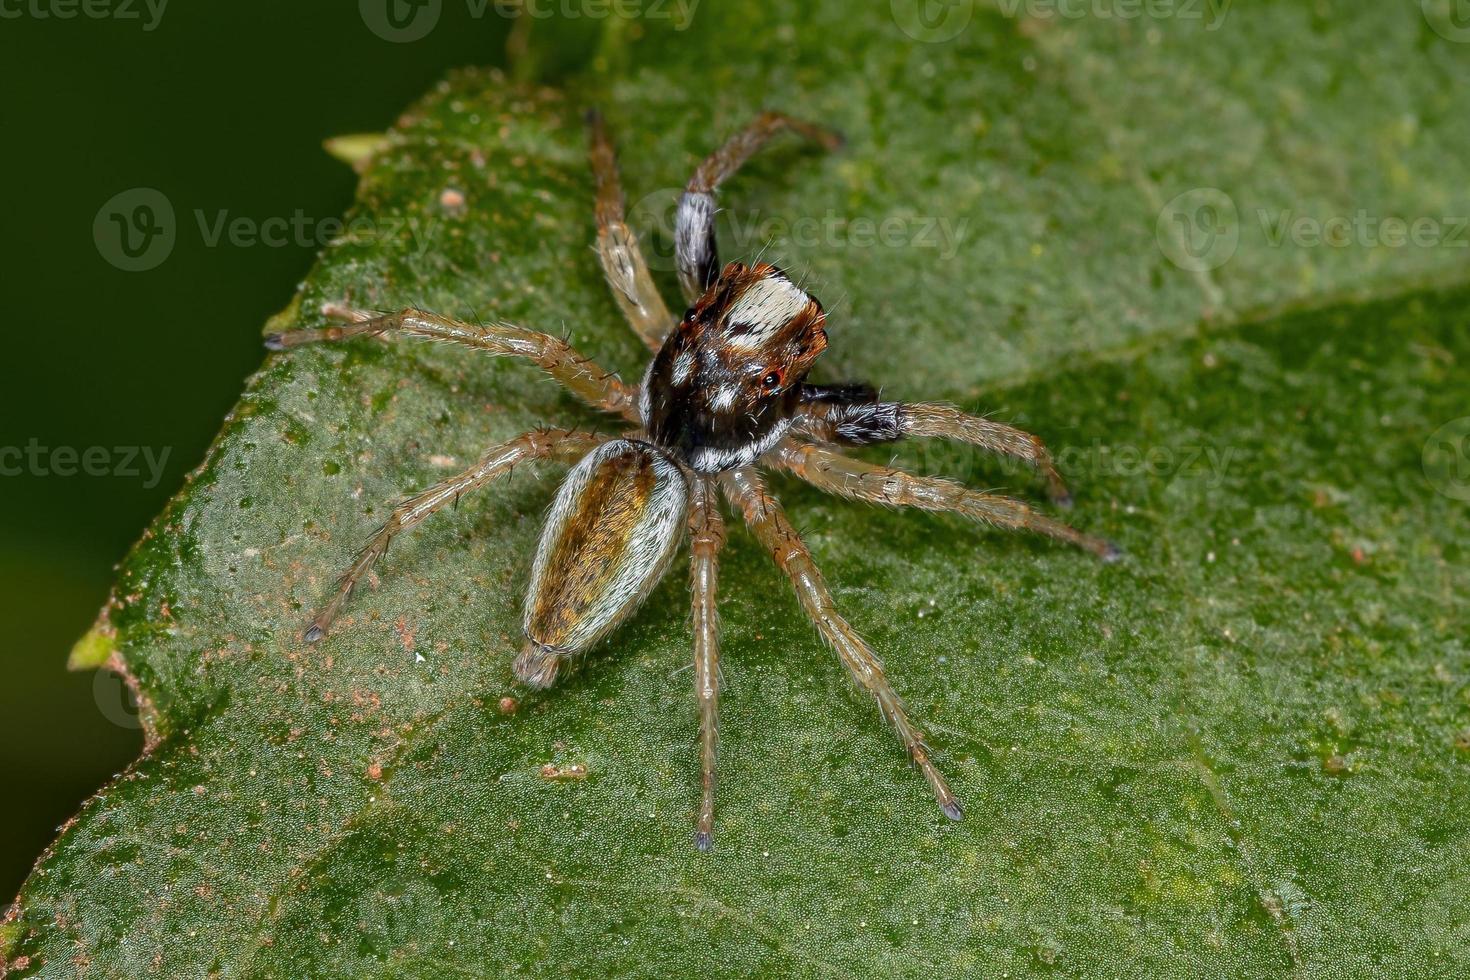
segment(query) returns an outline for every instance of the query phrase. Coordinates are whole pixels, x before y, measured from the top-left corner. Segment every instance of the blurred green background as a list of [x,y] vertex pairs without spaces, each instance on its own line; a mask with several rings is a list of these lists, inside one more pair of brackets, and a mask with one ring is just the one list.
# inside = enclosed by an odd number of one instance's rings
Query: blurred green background
[[[106,599],[115,564],[197,464],[246,377],[261,361],[260,324],[288,301],[318,249],[288,234],[285,245],[208,243],[194,212],[260,222],[303,215],[310,228],[347,210],[356,175],[321,149],[324,136],[384,128],[452,65],[502,63],[510,24],[492,4],[476,19],[465,5],[447,4],[435,29],[413,43],[390,43],[368,29],[356,3],[167,4],[156,20],[142,1],[131,5],[137,19],[39,16],[65,7],[25,2],[0,8],[0,87],[3,91],[4,250],[6,383],[0,387],[0,447],[106,447],[115,466],[123,460],[114,447],[143,447],[167,462],[156,484],[140,459],[138,476],[0,476],[0,621],[4,628],[0,698],[0,771],[6,802],[0,813],[0,902],[10,900],[33,862],[83,800],[136,756],[142,741],[123,691],[111,674],[66,673],[65,656]],[[154,269],[129,273],[107,262],[94,242],[93,219],[112,196],[137,186],[161,190],[175,209],[178,233],[171,254]]]

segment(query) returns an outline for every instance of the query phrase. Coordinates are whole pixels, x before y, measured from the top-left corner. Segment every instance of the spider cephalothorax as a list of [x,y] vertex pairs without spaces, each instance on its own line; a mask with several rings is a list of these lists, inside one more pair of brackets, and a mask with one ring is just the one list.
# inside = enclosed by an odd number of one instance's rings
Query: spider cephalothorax
[[715,605],[718,555],[726,536],[715,494],[722,491],[790,581],[806,614],[856,681],[875,698],[947,816],[959,820],[962,810],[873,651],[837,610],[824,580],[777,500],[765,488],[758,466],[776,467],[831,493],[879,503],[956,513],[998,526],[1048,535],[1111,560],[1120,554],[1112,544],[1041,515],[1018,501],[851,458],[838,449],[914,436],[951,438],[1027,461],[1045,477],[1052,500],[1063,505],[1071,498],[1037,437],[941,404],[887,402],[869,384],[813,385],[806,376],[828,342],[822,306],[777,267],[732,263],[717,274],[714,190],[772,135],[787,128],[834,149],[840,142],[831,131],[776,113],[764,113],[697,167],[677,210],[675,240],[680,284],[691,307],[676,324],[655,286],[625,217],[614,155],[599,116],[590,117],[599,255],[615,300],[654,355],[640,386],[628,386],[554,336],[506,324],[472,324],[412,308],[384,316],[340,308],[343,325],[271,335],[266,346],[277,350],[313,342],[392,333],[445,341],[497,355],[527,357],[591,405],[621,417],[636,430],[618,439],[577,430],[537,429],[490,449],[471,468],[404,501],[363,549],[305,632],[307,643],[322,639],[355,586],[384,553],[393,537],[523,462],[542,460],[574,464],[555,495],[531,571],[522,621],[525,643],[511,665],[518,679],[537,689],[552,685],[567,665],[624,621],[662,577],[687,529],[691,555],[695,689],[699,708],[703,783],[695,841],[709,848],[714,818],[719,641]]
[[714,473],[751,463],[771,449],[786,433],[801,399],[802,383],[815,360],[826,347],[825,315],[820,303],[774,266],[762,263],[751,267],[732,262],[689,310],[661,347],[646,375],[640,407],[643,424],[654,443],[677,454],[694,472]]

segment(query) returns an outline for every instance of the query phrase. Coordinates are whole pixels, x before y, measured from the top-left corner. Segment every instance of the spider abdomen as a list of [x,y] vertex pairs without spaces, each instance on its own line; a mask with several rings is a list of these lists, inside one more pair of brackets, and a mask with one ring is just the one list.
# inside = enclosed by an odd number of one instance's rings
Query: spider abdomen
[[596,643],[634,610],[662,576],[675,549],[686,518],[689,491],[682,471],[664,452],[644,442],[620,439],[604,443],[574,466],[559,488],[540,540],[525,604],[523,626],[528,643],[513,665],[518,678],[535,687],[550,686],[565,661]]

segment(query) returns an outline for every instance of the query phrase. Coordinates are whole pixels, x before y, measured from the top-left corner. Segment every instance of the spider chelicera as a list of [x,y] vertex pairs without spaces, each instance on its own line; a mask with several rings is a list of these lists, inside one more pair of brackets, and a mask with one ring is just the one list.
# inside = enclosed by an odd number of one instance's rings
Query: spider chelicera
[[1035,532],[1072,544],[1110,561],[1120,556],[1115,545],[1042,515],[1020,501],[848,457],[834,448],[893,441],[909,436],[950,438],[1028,462],[1041,473],[1056,504],[1069,505],[1070,497],[1043,444],[1032,434],[940,404],[887,402],[866,384],[815,385],[807,374],[828,343],[823,306],[779,269],[769,264],[718,264],[714,190],[772,137],[787,129],[832,150],[842,141],[828,129],[774,112],[763,113],[699,165],[678,203],[675,220],[675,269],[690,309],[676,322],[655,288],[633,232],[627,227],[614,150],[600,115],[588,116],[599,256],[614,297],[636,332],[655,353],[640,385],[628,385],[554,336],[506,324],[473,324],[412,308],[388,315],[336,309],[344,325],[276,334],[266,340],[271,350],[388,332],[453,343],[491,354],[527,357],[581,399],[637,427],[621,438],[563,429],[537,429],[488,450],[473,467],[402,502],[362,551],[304,633],[306,642],[320,641],[355,586],[385,552],[392,537],[526,461],[547,460],[574,463],[556,494],[538,546],[523,614],[524,646],[513,662],[514,675],[532,688],[550,687],[564,667],[623,622],[662,578],[687,528],[691,544],[695,689],[700,715],[702,797],[694,840],[702,851],[712,844],[716,766],[719,637],[716,610],[717,560],[725,538],[717,487],[791,582],[803,610],[860,686],[874,697],[948,818],[961,819],[962,809],[874,652],[837,610],[820,570],[759,472],[763,465],[783,470],[827,492],[870,502],[956,513],[1004,528]]

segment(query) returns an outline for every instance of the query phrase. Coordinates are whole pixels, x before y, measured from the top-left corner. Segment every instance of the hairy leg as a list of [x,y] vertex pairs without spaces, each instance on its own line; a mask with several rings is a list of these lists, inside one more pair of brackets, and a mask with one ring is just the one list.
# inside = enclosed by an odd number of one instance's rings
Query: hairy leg
[[411,497],[396,507],[383,526],[370,540],[340,580],[332,597],[319,611],[304,633],[304,641],[313,643],[321,639],[358,583],[386,552],[393,538],[447,505],[456,503],[460,497],[509,472],[519,463],[541,459],[576,460],[606,440],[604,435],[560,429],[537,429],[496,446],[484,453],[475,465],[457,475]]
[[894,506],[909,506],[932,511],[952,512],[1008,529],[1029,531],[1072,544],[1110,562],[1122,557],[1120,549],[1108,540],[1087,534],[1038,513],[1020,501],[1001,496],[979,492],[951,480],[920,476],[895,468],[874,465],[816,445],[786,441],[772,454],[775,462],[817,488],[845,497]]
[[654,284],[634,234],[625,222],[625,204],[614,149],[601,114],[593,109],[588,115],[589,137],[589,158],[596,185],[595,211],[598,230],[598,251],[605,275],[614,296],[630,325],[651,349],[658,350],[673,323],[673,317]]
[[694,679],[700,718],[702,793],[695,840],[700,850],[709,850],[712,841],[718,736],[719,650],[718,621],[716,603],[719,553],[725,541],[724,522],[717,505],[713,481],[699,476],[692,483],[689,522],[691,538],[691,589],[693,597]]
[[717,278],[720,266],[715,235],[715,215],[717,210],[714,194],[720,183],[735,172],[772,137],[785,130],[793,131],[831,150],[841,146],[842,139],[835,131],[776,112],[767,111],[761,114],[703,161],[690,179],[677,207],[675,227],[676,260],[680,283],[686,298],[692,304]]
[[826,641],[836,652],[857,684],[876,697],[882,715],[894,726],[907,752],[923,774],[945,815],[960,820],[963,811],[950,788],[931,760],[922,734],[909,719],[905,706],[886,677],[878,657],[836,609],[824,579],[799,536],[776,499],[766,491],[759,473],[748,467],[727,472],[721,477],[728,498],[742,513],[748,526],[792,583],[804,611]]
[[[999,422],[966,413],[945,404],[884,402],[873,399],[850,401],[842,400],[835,389],[826,389],[835,393],[832,400],[816,399],[803,406],[797,418],[798,431],[815,439],[845,445],[860,445],[897,440],[909,436],[942,438],[975,445],[993,453],[1025,461],[1038,471],[1046,481],[1049,498],[1060,507],[1071,506],[1072,498],[1049,453],[1039,437]],[[861,393],[862,389],[852,386],[851,390]]]
[[393,314],[379,315],[336,308],[329,312],[350,321],[339,326],[272,334],[265,342],[270,350],[280,350],[312,343],[344,340],[354,337],[394,332],[431,340],[449,342],[497,355],[524,357],[536,363],[557,382],[590,405],[639,423],[636,386],[629,386],[560,339],[544,333],[500,323],[478,325],[411,308]]

